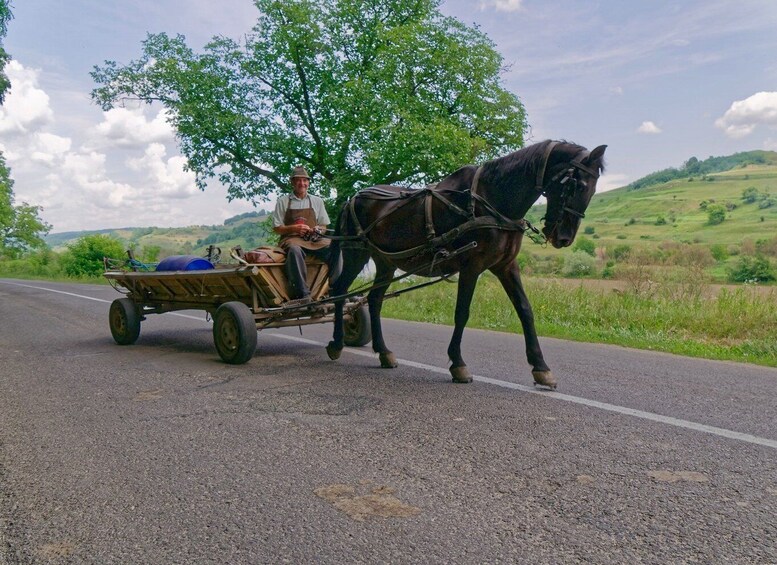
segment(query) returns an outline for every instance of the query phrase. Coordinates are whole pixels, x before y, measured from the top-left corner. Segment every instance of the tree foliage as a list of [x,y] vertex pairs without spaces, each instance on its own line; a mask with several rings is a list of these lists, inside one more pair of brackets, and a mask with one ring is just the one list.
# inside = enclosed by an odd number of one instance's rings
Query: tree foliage
[[298,163],[309,168],[321,196],[342,200],[361,187],[382,183],[431,183],[466,163],[498,155],[522,146],[526,125],[524,108],[518,98],[499,85],[504,62],[484,33],[438,12],[439,0],[255,0],[260,15],[252,33],[241,42],[217,36],[198,54],[186,44],[184,37],[150,33],[144,41],[140,58],[123,66],[108,60],[91,74],[98,86],[91,95],[105,110],[128,101],[163,104],[178,135],[181,149],[201,189],[214,177],[227,186],[229,198],[266,199],[277,189],[286,190],[288,173]]
[[52,227],[39,218],[40,207],[24,204],[14,205],[13,181],[10,176],[10,170],[6,165],[3,155],[0,152],[0,258],[16,258],[28,249],[36,249],[45,247],[44,237]]
[[91,234],[83,237],[68,246],[68,250],[62,255],[60,260],[64,273],[70,277],[93,277],[101,275],[104,271],[104,257],[119,259],[124,256],[125,252],[123,243],[117,239],[103,234]]
[[9,0],[0,0],[0,105],[4,103],[5,95],[10,88],[10,81],[3,69],[10,59],[10,55],[4,49],[2,40],[7,33],[7,27],[9,22],[13,17]]
[[768,282],[777,280],[777,269],[765,256],[749,256],[745,255],[740,257],[735,266],[727,271],[730,282],[747,282],[751,283]]

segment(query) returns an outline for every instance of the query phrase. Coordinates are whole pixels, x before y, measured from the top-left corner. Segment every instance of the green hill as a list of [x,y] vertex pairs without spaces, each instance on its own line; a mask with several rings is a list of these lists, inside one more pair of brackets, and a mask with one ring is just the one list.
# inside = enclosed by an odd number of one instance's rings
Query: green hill
[[225,251],[237,245],[249,250],[265,243],[272,236],[268,226],[264,224],[270,214],[265,210],[255,211],[228,218],[223,225],[198,225],[179,228],[167,228],[153,227],[135,228],[131,227],[99,230],[55,233],[46,236],[46,242],[52,249],[61,250],[69,243],[89,234],[106,234],[119,239],[127,245],[139,250],[155,247],[159,248],[161,257],[183,253],[203,254],[210,244],[220,247]]
[[[762,164],[744,164],[734,159],[735,169],[699,176],[690,175],[658,183],[643,182],[656,174],[650,175],[625,187],[595,195],[591,202],[582,225],[581,232],[596,240],[597,246],[606,248],[621,244],[650,245],[664,241],[711,244],[739,245],[747,239],[755,241],[777,237],[777,153],[760,151],[737,155],[759,156]],[[722,205],[725,209],[725,220],[713,226],[709,221],[709,210],[711,205]],[[532,209],[530,218],[533,222],[544,215],[544,205]],[[748,201],[742,199],[746,189],[754,196]]]

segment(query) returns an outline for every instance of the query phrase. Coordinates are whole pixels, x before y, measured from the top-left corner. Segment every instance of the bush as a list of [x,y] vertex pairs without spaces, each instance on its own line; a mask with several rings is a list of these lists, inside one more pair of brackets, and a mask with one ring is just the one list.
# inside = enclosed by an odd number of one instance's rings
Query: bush
[[729,256],[729,251],[726,245],[722,244],[713,244],[710,248],[710,252],[715,260],[719,262],[725,261]]
[[61,256],[61,262],[64,273],[70,277],[93,277],[100,276],[104,271],[103,257],[119,259],[123,257],[125,253],[124,244],[119,240],[106,235],[98,234],[93,234],[82,237],[68,246],[68,250]]
[[746,203],[755,203],[759,196],[759,190],[755,187],[751,186],[743,190],[741,199]]
[[562,271],[562,275],[570,277],[583,277],[590,276],[596,272],[596,261],[594,257],[583,251],[575,250],[570,254],[565,256]]
[[595,258],[596,250],[596,244],[590,239],[582,236],[578,237],[573,247],[573,251],[579,251],[587,254]]
[[716,225],[721,224],[725,220],[726,216],[727,210],[725,206],[721,204],[711,204],[707,206],[706,210],[708,218],[708,225]]
[[631,251],[631,246],[626,244],[622,244],[616,246],[612,251],[612,258],[616,261],[622,261],[628,258]]
[[766,257],[760,256],[751,256],[745,255],[740,257],[736,265],[731,269],[729,269],[729,280],[735,282],[767,282],[777,280],[777,269]]

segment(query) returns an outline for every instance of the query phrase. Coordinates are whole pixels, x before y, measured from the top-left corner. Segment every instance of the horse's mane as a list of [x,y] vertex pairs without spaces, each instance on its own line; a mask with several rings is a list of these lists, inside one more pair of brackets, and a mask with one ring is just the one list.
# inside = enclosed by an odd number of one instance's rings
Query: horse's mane
[[[506,184],[514,182],[514,175],[516,171],[520,171],[530,179],[535,179],[543,160],[546,148],[554,140],[545,140],[492,160],[482,163],[483,170],[480,177],[488,180],[490,185],[497,190],[510,188]],[[563,151],[567,159],[570,160],[583,151],[587,151],[586,148],[575,143],[564,140],[560,140],[554,151]]]

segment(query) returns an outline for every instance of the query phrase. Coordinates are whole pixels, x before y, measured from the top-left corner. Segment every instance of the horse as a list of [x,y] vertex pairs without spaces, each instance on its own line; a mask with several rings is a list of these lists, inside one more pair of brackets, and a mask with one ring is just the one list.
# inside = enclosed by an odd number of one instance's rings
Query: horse
[[[434,185],[421,189],[382,185],[361,190],[343,205],[338,217],[330,252],[331,296],[343,296],[370,258],[375,262],[376,274],[367,298],[374,352],[378,354],[381,368],[397,367],[396,355],[385,346],[380,317],[384,295],[397,270],[428,277],[445,277],[458,273],[458,281],[453,334],[447,350],[451,363],[450,372],[454,383],[469,383],[473,379],[461,354],[461,343],[478,277],[487,269],[499,280],[515,308],[523,329],[527,359],[536,385],[556,389],[558,383],[544,359],[536,333],[532,309],[522,284],[517,258],[525,232],[533,232],[558,249],[571,246],[603,170],[606,144],[591,150],[571,142],[546,140],[476,166],[464,166]],[[343,348],[344,330],[343,301],[335,301],[334,334],[326,349],[329,359],[338,360]],[[547,206],[541,233],[523,218],[540,196],[546,197]]]

